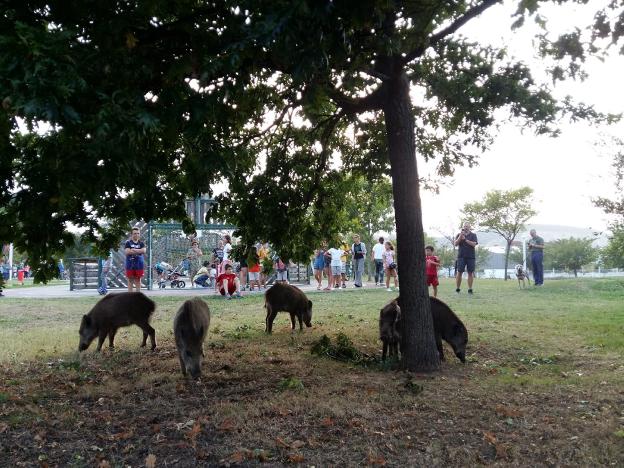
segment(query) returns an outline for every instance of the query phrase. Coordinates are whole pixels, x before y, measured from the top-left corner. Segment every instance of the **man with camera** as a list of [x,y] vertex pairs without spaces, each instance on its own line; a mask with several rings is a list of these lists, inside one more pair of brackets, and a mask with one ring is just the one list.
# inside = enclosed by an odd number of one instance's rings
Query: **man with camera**
[[473,292],[472,288],[474,277],[476,255],[475,254],[475,247],[478,243],[476,234],[471,231],[471,227],[469,223],[465,222],[461,231],[455,238],[454,245],[458,247],[458,254],[456,264],[456,293],[460,294],[461,288],[460,290],[463,273],[466,269],[468,273],[468,294],[472,294]]

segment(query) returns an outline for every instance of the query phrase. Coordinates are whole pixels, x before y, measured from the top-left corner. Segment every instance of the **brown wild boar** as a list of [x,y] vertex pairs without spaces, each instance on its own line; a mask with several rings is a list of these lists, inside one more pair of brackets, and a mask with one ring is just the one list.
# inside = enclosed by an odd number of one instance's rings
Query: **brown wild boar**
[[400,324],[401,314],[400,308],[395,299],[380,310],[379,327],[380,338],[383,343],[382,360],[385,361],[389,349],[389,357],[398,357],[398,348],[401,340],[401,336],[399,328]]
[[204,357],[203,348],[203,343],[207,334],[210,322],[210,313],[208,305],[201,299],[196,297],[187,301],[181,306],[176,315],[174,321],[174,335],[182,373],[185,377],[188,371],[193,379],[198,379],[201,375],[202,358]]
[[97,335],[98,343],[96,351],[100,351],[104,340],[108,335],[110,348],[114,347],[114,338],[118,328],[135,324],[143,330],[143,340],[141,346],[145,346],[149,334],[152,350],[156,348],[155,331],[149,324],[150,318],[155,309],[155,303],[142,293],[138,292],[124,292],[126,293],[109,294],[102,299],[93,307],[89,313],[83,316],[79,330],[80,336],[79,351],[85,351]]
[[[442,340],[446,341],[453,349],[454,353],[462,363],[465,363],[465,357],[466,345],[468,341],[468,335],[466,327],[448,305],[436,298],[430,296],[431,309],[433,321],[436,344],[439,354],[440,359],[445,360],[444,356]],[[396,315],[399,317],[396,322],[396,331],[401,337],[402,329],[402,321],[400,317],[400,309],[399,305],[400,297],[385,306],[380,313],[380,338],[384,343],[384,351],[381,358],[385,360],[386,339],[389,346],[391,338],[387,331],[392,318],[392,310],[396,308]],[[382,336],[382,320],[384,323],[383,328],[384,334]]]
[[266,321],[266,332],[271,333],[274,319],[279,311],[285,311],[290,313],[292,328],[293,333],[296,325],[296,318],[298,319],[300,327],[300,331],[303,331],[303,322],[307,327],[311,327],[312,309],[312,303],[301,290],[293,286],[281,283],[277,283],[265,292],[265,306],[267,310]]

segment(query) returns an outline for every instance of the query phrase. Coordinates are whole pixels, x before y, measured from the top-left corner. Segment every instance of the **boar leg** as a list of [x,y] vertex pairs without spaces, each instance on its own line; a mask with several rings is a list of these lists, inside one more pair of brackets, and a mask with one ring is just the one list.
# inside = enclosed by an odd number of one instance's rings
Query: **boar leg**
[[436,340],[436,345],[439,353],[439,357],[441,361],[445,360],[443,348],[442,341],[441,337],[438,335],[437,334],[435,338]]
[[388,348],[388,342],[384,340],[383,343],[382,357],[382,361],[385,361],[386,359]]
[[274,312],[269,304],[266,304],[267,313],[266,320],[266,330],[265,328],[266,333],[272,333],[272,325],[277,313],[276,311]]
[[296,326],[296,316],[295,314],[291,312],[290,314],[291,324],[291,333],[294,333]]
[[97,352],[101,351],[102,346],[106,338],[107,334],[107,332],[103,330],[100,330],[98,338],[98,344],[96,350]]
[[151,347],[152,351],[156,348],[155,333],[155,329],[148,324],[149,323],[145,323],[143,324],[138,324],[143,331],[143,338],[142,342],[141,347],[145,347],[146,345],[148,335],[150,337]]
[[300,312],[298,315],[298,319],[300,327],[300,332],[303,332],[303,324],[302,315]]
[[114,339],[117,329],[113,329],[109,332],[108,336],[109,340],[109,348],[114,348]]
[[187,373],[186,368],[181,352],[178,352],[178,355],[180,363],[182,373],[186,378]]

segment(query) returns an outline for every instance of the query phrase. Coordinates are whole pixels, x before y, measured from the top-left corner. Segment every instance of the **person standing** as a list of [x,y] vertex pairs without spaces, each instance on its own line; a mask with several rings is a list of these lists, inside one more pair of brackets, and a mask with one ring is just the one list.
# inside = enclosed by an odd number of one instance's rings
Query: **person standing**
[[112,265],[112,255],[110,252],[106,259],[101,258],[100,261],[101,267],[101,271],[99,281],[98,293],[101,295],[106,295],[108,291],[107,290],[108,285],[107,282],[107,276],[109,272]]
[[535,229],[531,229],[530,234],[531,238],[528,244],[529,250],[531,257],[532,268],[535,286],[543,286],[543,259],[544,241],[542,237],[538,236]]
[[373,248],[371,259],[373,260],[375,267],[375,286],[383,285],[384,280],[384,276],[383,255],[385,249],[384,244],[384,239],[385,238],[381,237],[377,240],[379,241]]
[[328,250],[331,260],[330,264],[332,277],[332,284],[334,289],[340,289],[341,274],[342,266],[341,257],[344,252],[342,249],[332,247]]
[[425,247],[426,261],[426,279],[428,288],[431,285],[433,288],[433,297],[437,297],[437,288],[439,284],[438,275],[438,269],[440,265],[440,262],[438,257],[434,255],[434,247],[430,245]]
[[365,244],[360,241],[360,237],[357,233],[353,237],[354,242],[351,249],[353,263],[354,279],[354,287],[358,288],[362,287],[362,276],[364,268],[364,264],[366,253],[367,253]]
[[386,241],[384,245],[383,261],[383,265],[385,270],[386,281],[386,285],[387,291],[391,292],[392,290],[390,286],[390,278],[393,277],[394,281],[395,290],[398,291],[398,268],[395,256],[394,247],[390,241]]
[[140,240],[140,228],[133,228],[131,232],[131,238],[126,241],[124,250],[126,258],[125,263],[126,274],[128,282],[128,291],[132,292],[133,288],[139,293],[141,286],[141,279],[144,274],[144,255],[146,252],[146,248],[144,242]]
[[315,250],[314,253],[313,267],[314,269],[314,276],[317,282],[317,290],[321,290],[322,284],[323,272],[325,267],[325,263],[324,258],[327,247],[326,241],[322,241],[320,248]]
[[471,225],[465,222],[461,231],[455,238],[454,245],[458,247],[458,253],[456,265],[456,293],[460,294],[463,272],[467,270],[468,274],[467,278],[468,288],[468,294],[473,294],[473,286],[475,266],[476,261],[475,248],[478,243],[477,235],[471,231]]
[[195,286],[194,278],[200,268],[203,253],[200,248],[197,240],[193,239],[191,243],[191,246],[187,252],[187,257],[189,264],[189,277],[191,280],[191,287],[194,288]]
[[343,252],[340,258],[341,260],[341,284],[343,289],[346,288],[347,273],[347,257],[350,252],[348,245],[344,241],[340,247]]

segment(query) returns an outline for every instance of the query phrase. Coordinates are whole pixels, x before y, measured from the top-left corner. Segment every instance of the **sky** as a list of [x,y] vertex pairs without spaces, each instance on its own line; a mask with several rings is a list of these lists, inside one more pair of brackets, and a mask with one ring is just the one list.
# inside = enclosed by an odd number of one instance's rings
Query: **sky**
[[[534,189],[535,208],[538,213],[528,224],[556,224],[604,230],[610,218],[592,204],[592,198],[599,196],[614,196],[615,182],[612,162],[613,146],[599,148],[597,144],[608,139],[609,135],[624,135],[624,124],[620,123],[613,126],[593,126],[586,122],[572,124],[565,122],[561,125],[562,134],[556,138],[536,136],[529,130],[523,131],[510,121],[502,125],[494,143],[479,159],[477,168],[458,167],[453,178],[442,179],[443,184],[439,194],[423,191],[421,195],[423,206],[423,220],[425,231],[432,233],[450,226],[458,227],[461,222],[460,211],[464,203],[481,200],[486,192],[494,189],[507,190],[528,186]],[[575,100],[594,105],[601,112],[619,113],[624,111],[624,92],[621,85],[621,78],[624,74],[624,57],[614,54],[603,62],[594,59],[586,65],[590,77],[582,83],[567,83],[554,89],[557,96],[571,95]],[[506,44],[513,55],[539,69],[540,61],[536,59],[532,40],[535,30],[530,27],[518,33],[510,33],[510,5],[495,7],[460,30],[464,36],[497,45]],[[576,22],[586,22],[591,18],[584,7],[568,7],[553,11],[548,30],[561,31]],[[421,175],[433,175],[434,165],[419,161]],[[601,1],[591,0],[593,6]]]

